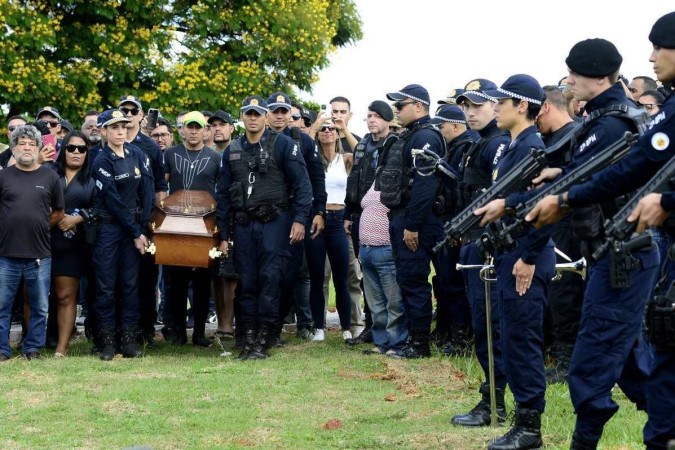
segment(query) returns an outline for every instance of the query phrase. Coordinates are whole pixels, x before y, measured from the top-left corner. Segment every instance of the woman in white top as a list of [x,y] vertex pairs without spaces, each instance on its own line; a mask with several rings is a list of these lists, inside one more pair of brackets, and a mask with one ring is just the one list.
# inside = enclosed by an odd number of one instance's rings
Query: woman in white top
[[310,302],[315,330],[313,340],[320,341],[325,339],[325,299],[323,291],[325,260],[327,255],[331,264],[336,294],[336,304],[344,339],[350,338],[351,312],[351,302],[348,289],[348,268],[349,264],[348,237],[344,231],[343,226],[347,176],[352,164],[352,155],[343,155],[338,145],[337,133],[333,121],[327,121],[322,126],[316,136],[326,172],[326,187],[327,195],[326,222],[324,232],[314,239],[308,241],[309,245],[307,256],[310,275]]

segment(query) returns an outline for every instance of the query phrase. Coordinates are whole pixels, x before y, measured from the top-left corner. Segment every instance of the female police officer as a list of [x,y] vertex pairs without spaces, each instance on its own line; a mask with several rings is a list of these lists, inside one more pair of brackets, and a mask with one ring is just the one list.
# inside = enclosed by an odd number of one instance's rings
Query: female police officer
[[100,224],[93,253],[97,288],[94,310],[100,327],[98,344],[102,360],[111,360],[115,354],[115,331],[116,305],[119,309],[121,353],[125,358],[142,356],[136,341],[139,312],[138,277],[140,255],[144,254],[147,243],[145,235],[153,201],[153,179],[150,171],[148,158],[136,147],[125,142],[128,119],[120,110],[109,110],[102,113],[98,120],[106,135],[107,143],[97,157],[93,165],[93,177],[99,192],[95,201],[95,208]]

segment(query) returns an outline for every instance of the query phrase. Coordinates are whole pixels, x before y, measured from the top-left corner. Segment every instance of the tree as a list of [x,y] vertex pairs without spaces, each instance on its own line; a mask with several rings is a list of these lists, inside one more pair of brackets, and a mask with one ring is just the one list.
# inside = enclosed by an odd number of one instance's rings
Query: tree
[[28,112],[33,115],[39,107],[49,105],[59,108],[64,117],[81,118],[86,110],[115,106],[122,95],[133,94],[141,98],[146,107],[159,107],[165,116],[186,109],[223,109],[236,111],[244,97],[251,94],[266,95],[275,90],[309,90],[319,70],[328,64],[328,55],[338,47],[350,44],[361,38],[361,22],[352,0],[218,0],[102,0],[0,0],[0,21],[6,24],[6,32],[0,38],[0,102],[9,106],[9,114]]

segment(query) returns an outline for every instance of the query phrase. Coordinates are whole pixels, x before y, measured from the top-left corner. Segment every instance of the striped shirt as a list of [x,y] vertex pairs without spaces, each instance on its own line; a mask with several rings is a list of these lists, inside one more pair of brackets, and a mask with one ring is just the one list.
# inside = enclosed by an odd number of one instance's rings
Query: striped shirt
[[389,220],[387,214],[389,209],[382,204],[380,200],[380,192],[374,190],[374,182],[368,191],[364,196],[361,202],[362,211],[359,223],[359,238],[360,244],[371,246],[387,246],[391,245],[389,231]]

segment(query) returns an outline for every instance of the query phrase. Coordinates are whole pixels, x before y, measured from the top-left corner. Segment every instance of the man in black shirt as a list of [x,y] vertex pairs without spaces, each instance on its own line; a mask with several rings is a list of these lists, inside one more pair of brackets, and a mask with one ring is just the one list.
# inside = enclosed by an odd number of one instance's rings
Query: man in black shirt
[[23,343],[23,351],[26,359],[39,359],[41,349],[45,344],[51,264],[50,227],[59,222],[64,214],[64,203],[63,192],[56,172],[39,164],[38,156],[42,140],[40,132],[34,126],[24,125],[16,128],[10,139],[10,147],[17,164],[0,172],[0,215],[3,219],[0,223],[0,361],[6,361],[11,355],[9,336],[12,303],[22,276],[29,296],[30,318],[28,333]]

